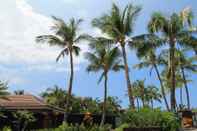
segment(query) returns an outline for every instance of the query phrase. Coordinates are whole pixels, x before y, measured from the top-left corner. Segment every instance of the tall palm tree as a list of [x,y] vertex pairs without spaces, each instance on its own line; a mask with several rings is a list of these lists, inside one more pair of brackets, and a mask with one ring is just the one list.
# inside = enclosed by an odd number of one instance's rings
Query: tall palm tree
[[141,62],[133,67],[140,69],[150,67],[150,75],[152,71],[152,69],[154,69],[157,75],[157,77],[160,83],[162,96],[164,100],[166,107],[166,109],[169,111],[170,110],[166,96],[165,90],[162,79],[161,78],[160,73],[158,67],[161,63],[160,61],[161,61],[160,57],[157,57],[154,52],[156,52],[152,49],[148,51],[146,49],[146,55],[142,55],[144,56],[139,58],[141,58]]
[[169,47],[169,74],[171,81],[170,80],[171,90],[170,100],[171,102],[171,110],[174,111],[175,111],[176,107],[175,88],[176,90],[176,74],[175,74],[177,66],[176,68],[175,63],[175,50],[177,47],[177,45],[181,45],[187,47],[192,47],[197,41],[197,40],[192,34],[190,27],[192,23],[192,14],[189,10],[183,18],[182,11],[180,14],[174,13],[169,17],[164,16],[162,13],[158,12],[154,13],[152,16],[150,21],[148,25],[149,32],[154,33],[161,33],[162,36],[165,44],[167,44]]
[[178,56],[177,55],[178,59],[177,57],[178,61],[178,66],[182,75],[184,86],[187,98],[187,108],[190,109],[190,97],[189,92],[186,75],[186,72],[190,72],[195,73],[197,72],[197,64],[195,64],[196,60],[197,60],[195,55],[195,57],[189,57],[189,58],[185,55],[183,50],[178,50],[176,51]]
[[124,9],[123,11],[115,4],[113,4],[112,7],[111,12],[93,20],[92,23],[93,26],[99,28],[102,32],[106,34],[109,40],[108,42],[119,45],[121,47],[122,55],[124,63],[125,72],[125,76],[127,84],[127,87],[129,99],[130,104],[132,108],[135,108],[135,101],[133,95],[132,87],[130,78],[129,74],[129,70],[127,58],[127,53],[126,49],[125,49],[128,42],[127,38],[130,37],[133,31],[133,25],[135,21],[136,17],[139,13],[141,9],[139,6],[133,6],[132,4],[128,4]]
[[36,40],[37,42],[42,43],[47,43],[51,46],[58,46],[62,48],[62,49],[57,58],[56,61],[59,61],[60,58],[66,56],[64,55],[68,55],[69,56],[70,64],[70,77],[68,87],[68,94],[66,102],[66,111],[69,112],[70,106],[70,99],[72,92],[73,80],[74,74],[73,55],[73,54],[77,56],[78,56],[80,51],[80,47],[77,44],[88,37],[84,34],[78,35],[79,26],[82,21],[82,19],[75,20],[74,18],[70,19],[71,20],[67,23],[65,23],[62,19],[54,17],[53,16],[54,22],[54,26],[51,27],[51,28],[54,32],[54,34],[50,35],[42,35],[37,37]]
[[101,82],[104,77],[104,95],[103,110],[102,117],[100,125],[102,126],[104,124],[105,120],[106,113],[107,95],[107,90],[108,74],[110,70],[117,71],[119,71],[122,66],[120,64],[120,60],[116,58],[120,55],[118,49],[119,48],[108,49],[110,48],[106,49],[105,47],[101,46],[100,47],[96,47],[98,48],[94,50],[96,51],[91,52],[87,52],[86,54],[86,58],[88,59],[90,63],[87,68],[87,71],[90,72],[97,72],[102,71],[102,73],[99,79],[99,82]]

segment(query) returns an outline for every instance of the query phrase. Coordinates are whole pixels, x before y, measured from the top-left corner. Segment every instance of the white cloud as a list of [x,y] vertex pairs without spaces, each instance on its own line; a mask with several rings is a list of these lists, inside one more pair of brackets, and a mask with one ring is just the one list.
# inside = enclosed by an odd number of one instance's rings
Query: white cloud
[[[7,0],[0,4],[0,30],[1,28],[0,35],[0,63],[4,65],[3,67],[0,67],[1,71],[0,79],[15,79],[13,83],[19,83],[24,81],[19,77],[17,78],[16,73],[12,73],[6,74],[6,70],[11,69],[5,65],[20,65],[26,71],[32,72],[36,70],[37,71],[54,71],[53,69],[58,72],[69,71],[69,66],[65,66],[68,64],[68,61],[65,62],[55,63],[55,60],[60,50],[60,49],[56,47],[52,48],[47,45],[36,44],[35,37],[39,35],[51,33],[50,31],[50,27],[53,23],[52,19],[36,12],[25,0]],[[75,64],[80,64],[83,60],[82,56],[75,60]],[[17,67],[13,67],[12,72],[18,71],[19,69]],[[64,69],[67,67],[68,69]]]
[[[36,13],[31,6],[26,3],[26,1],[22,0],[16,0],[16,4],[14,0],[7,0],[4,2],[4,6],[8,6],[8,8],[0,8],[0,18],[1,22],[0,27],[1,30],[0,35],[0,62],[8,64],[15,63],[37,64],[47,63],[52,62],[54,62],[60,50],[59,48],[53,48],[47,46],[49,45],[40,45],[35,43],[35,37],[42,34],[46,34],[51,33],[50,31],[50,27],[52,24],[52,20],[49,18],[40,14]],[[5,15],[6,13],[10,15]]]

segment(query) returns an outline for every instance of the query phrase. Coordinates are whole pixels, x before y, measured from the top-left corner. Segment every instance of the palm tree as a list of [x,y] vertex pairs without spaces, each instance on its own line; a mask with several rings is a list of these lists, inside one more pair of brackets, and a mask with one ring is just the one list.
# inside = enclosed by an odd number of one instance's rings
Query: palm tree
[[[137,80],[133,83],[134,89],[135,87],[135,92],[137,96],[138,99],[141,99],[142,103],[142,106],[145,107],[146,105],[146,101],[145,97],[146,99],[145,95],[146,96],[145,92],[146,94],[145,90],[145,86],[144,81],[146,80]],[[140,101],[137,101],[138,109],[139,107],[139,103],[138,102]]]
[[152,110],[154,107],[154,106],[153,102],[156,101],[160,102],[161,104],[161,101],[162,95],[161,95],[159,90],[156,86],[152,85],[148,85],[146,89],[147,99],[151,104]]
[[152,71],[152,69],[154,69],[157,75],[157,77],[160,83],[162,96],[164,100],[166,107],[166,109],[169,111],[170,110],[167,100],[164,86],[163,85],[163,81],[162,81],[158,67],[159,64],[160,66],[161,62],[159,61],[161,61],[160,57],[157,57],[154,52],[156,52],[152,49],[148,50],[150,51],[145,50],[147,51],[145,56],[144,54],[143,57],[139,57],[141,58],[141,62],[133,67],[140,69],[150,67],[150,75]]
[[180,69],[182,76],[185,90],[187,98],[187,108],[190,109],[190,98],[188,86],[186,76],[186,72],[190,72],[194,73],[192,72],[196,73],[197,71],[197,65],[195,63],[196,59],[196,55],[195,57],[191,57],[187,58],[186,55],[185,55],[183,50],[177,50],[178,60],[178,65]]
[[7,99],[7,97],[5,96],[9,95],[9,92],[7,91],[8,87],[8,84],[4,82],[0,81],[0,99]]
[[109,42],[113,44],[114,43],[120,46],[122,51],[122,55],[124,63],[125,75],[126,80],[129,99],[130,104],[132,108],[135,108],[135,101],[133,95],[132,87],[130,78],[129,73],[129,69],[127,59],[127,54],[126,49],[125,49],[128,42],[127,37],[132,35],[133,29],[133,25],[137,15],[138,15],[141,9],[141,8],[137,6],[133,6],[132,4],[128,4],[124,9],[122,12],[116,4],[113,4],[111,11],[109,14],[106,14],[98,18],[96,18],[92,21],[92,25],[95,27],[99,28],[101,31],[107,35],[108,41]]
[[96,48],[94,52],[88,52],[86,53],[86,57],[90,62],[90,63],[87,68],[87,71],[90,72],[97,72],[102,71],[102,73],[100,77],[98,82],[101,82],[104,77],[104,99],[103,106],[102,117],[100,125],[102,126],[104,124],[105,120],[106,111],[107,99],[107,90],[108,74],[110,70],[117,71],[119,71],[122,66],[120,64],[120,60],[116,58],[120,55],[118,49],[119,48],[108,49],[110,48],[106,49],[105,47],[101,46]]
[[182,15],[182,12],[179,14],[174,13],[169,17],[164,16],[164,15],[159,12],[154,13],[148,25],[149,32],[154,33],[158,33],[158,32],[162,34],[163,38],[165,44],[169,45],[169,71],[171,90],[171,94],[170,98],[171,104],[171,110],[175,112],[176,104],[175,92],[176,86],[176,74],[175,74],[177,66],[176,68],[175,63],[175,50],[178,44],[186,47],[192,47],[197,41],[197,40],[192,34],[191,28],[187,28],[191,26],[192,20],[192,15],[191,11],[189,11],[184,15]]
[[[161,102],[161,95],[159,90],[156,86],[152,85],[147,85],[146,87],[145,82],[145,80],[136,80],[133,84],[135,90],[133,91],[135,91],[134,94],[135,92],[138,108],[138,110],[140,106],[139,101],[140,98],[142,102],[142,106],[144,107],[148,107],[148,106],[152,107],[153,109],[153,101],[156,101]],[[151,103],[151,106],[150,105]]]
[[65,101],[67,96],[67,92],[64,90],[55,85],[53,88],[48,88],[45,92],[41,93],[41,95],[45,102],[51,105],[53,105],[61,108],[65,108]]
[[78,35],[78,32],[79,26],[82,21],[82,19],[75,20],[74,18],[70,19],[69,23],[65,23],[62,19],[54,17],[53,16],[54,22],[54,26],[51,27],[55,34],[49,35],[42,35],[37,37],[36,40],[37,42],[42,43],[46,42],[51,46],[58,46],[62,48],[62,50],[59,54],[56,60],[57,61],[59,61],[60,58],[66,56],[64,55],[68,55],[69,56],[70,64],[70,77],[68,87],[68,94],[66,102],[66,108],[67,112],[69,112],[70,106],[70,98],[72,93],[72,89],[74,73],[73,56],[73,54],[77,56],[78,56],[80,51],[80,47],[77,44],[88,37],[86,36],[88,35],[84,34]]

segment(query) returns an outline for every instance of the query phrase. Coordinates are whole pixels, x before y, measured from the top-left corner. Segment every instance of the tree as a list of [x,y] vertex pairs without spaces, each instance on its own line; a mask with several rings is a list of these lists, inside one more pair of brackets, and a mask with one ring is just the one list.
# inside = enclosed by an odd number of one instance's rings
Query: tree
[[152,71],[152,69],[154,69],[157,75],[157,77],[160,83],[162,96],[164,100],[166,107],[166,108],[169,112],[170,109],[167,101],[165,90],[162,79],[161,78],[160,73],[158,68],[158,64],[159,65],[161,64],[160,60],[161,61],[160,57],[157,57],[154,52],[156,52],[152,49],[149,49],[149,51],[145,50],[147,51],[145,56],[144,54],[141,58],[140,56],[141,61],[140,63],[134,66],[134,67],[139,69],[144,68],[150,67],[150,75]]
[[147,96],[146,97],[148,98],[146,98],[151,105],[152,109],[154,108],[154,103],[152,102],[157,101],[161,103],[161,100],[162,96],[159,90],[156,86],[152,85],[148,85],[146,91]]
[[117,71],[119,71],[122,66],[120,64],[120,60],[116,58],[120,55],[118,48],[109,49],[111,48],[106,49],[104,46],[99,46],[92,52],[88,52],[86,53],[86,57],[89,61],[90,62],[87,68],[87,71],[90,72],[97,72],[102,71],[102,73],[100,77],[98,82],[100,83],[103,79],[104,77],[104,100],[103,104],[102,117],[100,125],[101,127],[104,124],[105,120],[106,111],[107,101],[107,90],[108,74],[110,70]]
[[146,96],[145,92],[146,94],[145,90],[145,86],[144,81],[146,80],[136,80],[133,84],[133,85],[135,88],[138,100],[139,99],[141,99],[142,103],[143,108],[144,107],[147,106],[146,103],[145,95]]
[[152,16],[150,21],[148,25],[149,32],[154,33],[159,33],[162,35],[164,42],[165,45],[166,43],[169,47],[169,66],[168,66],[170,81],[171,89],[170,93],[171,93],[170,97],[171,105],[171,110],[175,112],[176,104],[175,92],[176,86],[176,74],[175,74],[177,66],[176,68],[175,63],[175,50],[177,47],[177,45],[181,45],[185,47],[193,47],[197,41],[197,39],[192,35],[192,31],[191,28],[193,16],[191,11],[185,11],[183,10],[180,14],[174,13],[169,17],[164,16],[164,15],[159,12],[155,12]]
[[8,88],[8,84],[4,82],[0,81],[0,99],[7,99],[6,96],[10,94],[9,93],[7,90]]
[[65,108],[65,104],[67,95],[67,92],[64,90],[55,85],[54,88],[48,88],[45,92],[41,93],[41,95],[44,99],[44,101],[51,105],[53,105],[61,108]]
[[127,84],[127,87],[129,99],[130,104],[132,108],[135,108],[135,101],[133,95],[132,87],[130,78],[129,73],[129,69],[127,59],[127,54],[126,49],[125,49],[128,42],[128,36],[132,36],[131,35],[133,31],[133,25],[135,21],[136,17],[139,13],[141,9],[139,6],[133,6],[132,4],[128,4],[124,9],[122,12],[116,4],[113,4],[111,11],[111,12],[93,20],[92,23],[93,26],[98,28],[109,37],[107,37],[109,43],[114,43],[120,46],[122,51],[122,57],[124,62],[125,76]]
[[189,57],[189,58],[184,54],[184,50],[177,50],[176,53],[177,51],[178,66],[182,75],[184,86],[187,98],[187,108],[190,109],[190,99],[189,90],[188,88],[186,72],[190,72],[195,73],[197,72],[197,65],[195,63],[196,61],[196,57]]
[[37,120],[35,118],[33,114],[34,113],[32,113],[28,111],[22,110],[18,110],[20,111],[13,112],[13,116],[18,122],[18,126],[19,126],[18,130],[21,131],[25,131],[28,125],[29,124]]
[[145,107],[152,107],[152,108],[154,107],[153,102],[156,101],[161,102],[161,97],[162,97],[159,90],[156,86],[152,85],[145,85],[145,80],[136,80],[133,84],[135,88],[134,89],[136,97],[138,108],[139,111],[140,107],[139,100],[143,101],[142,102],[142,106]]
[[64,55],[68,55],[69,56],[70,64],[70,77],[68,87],[68,94],[66,102],[66,112],[69,112],[70,106],[70,98],[72,93],[72,89],[74,73],[73,56],[73,54],[77,56],[78,56],[80,51],[80,47],[77,44],[83,40],[87,39],[87,35],[85,34],[78,35],[79,26],[82,21],[82,19],[75,20],[74,18],[70,19],[69,23],[65,23],[62,19],[54,17],[53,16],[54,22],[54,26],[51,27],[55,34],[51,35],[42,35],[37,37],[36,40],[37,42],[42,43],[46,42],[51,46],[58,46],[62,48],[62,50],[59,54],[56,60],[57,61],[59,61],[60,58],[66,56]]
[[18,90],[14,91],[14,94],[17,95],[24,95],[25,93],[25,91],[23,90]]

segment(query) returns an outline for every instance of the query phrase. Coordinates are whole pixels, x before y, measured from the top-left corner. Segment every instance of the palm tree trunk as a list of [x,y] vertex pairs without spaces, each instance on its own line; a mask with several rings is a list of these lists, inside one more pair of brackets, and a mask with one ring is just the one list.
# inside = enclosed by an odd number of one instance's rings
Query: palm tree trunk
[[135,106],[135,102],[132,89],[131,83],[129,75],[129,71],[127,59],[127,53],[126,55],[125,45],[123,44],[121,45],[122,51],[124,64],[125,72],[125,76],[127,83],[127,87],[129,99],[130,104],[131,108],[133,108],[134,110]]
[[103,108],[101,121],[100,126],[102,127],[103,126],[105,122],[106,110],[107,96],[107,85],[108,77],[106,72],[105,74],[104,78],[105,76],[104,90],[104,97]]
[[171,77],[170,75],[171,79],[171,91],[170,89],[171,93],[171,99],[170,97],[171,101],[171,111],[176,111],[176,96],[175,92],[176,86],[176,82],[175,67],[175,42],[173,40],[175,39],[171,39],[170,46],[170,69],[171,73],[170,71]]
[[183,105],[183,96],[182,87],[180,87],[180,103],[182,107]]
[[136,98],[137,102],[137,106],[139,112],[140,109],[139,98]]
[[64,115],[66,115],[64,119],[66,121],[67,120],[67,116],[70,110],[69,111],[70,107],[70,100],[72,93],[72,89],[73,81],[74,73],[73,62],[73,58],[72,51],[70,51],[70,70],[71,68],[70,72],[71,71],[70,75],[69,84],[68,90],[68,94],[66,102],[66,114]]
[[151,99],[151,106],[153,110],[154,108],[154,106],[153,99]]
[[163,85],[163,81],[162,80],[158,69],[156,64],[154,64],[154,68],[157,74],[157,76],[159,80],[161,88],[161,92],[166,106],[166,108],[169,112],[170,110],[166,96],[165,91],[165,89]]
[[189,110],[190,108],[190,100],[189,89],[188,88],[186,79],[184,69],[185,68],[181,67],[181,70],[184,82],[185,89],[187,98],[187,104]]

